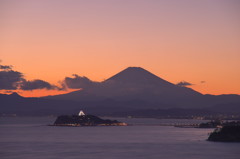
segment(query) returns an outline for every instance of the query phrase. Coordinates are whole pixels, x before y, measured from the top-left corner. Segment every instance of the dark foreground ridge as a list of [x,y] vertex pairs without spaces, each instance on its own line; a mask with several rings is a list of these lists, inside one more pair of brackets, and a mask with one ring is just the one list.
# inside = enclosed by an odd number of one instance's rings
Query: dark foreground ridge
[[235,125],[229,125],[221,127],[223,128],[218,128],[214,130],[215,131],[211,133],[208,138],[208,141],[212,141],[227,142],[240,142],[240,125],[239,123]]
[[120,122],[116,120],[102,119],[96,116],[92,115],[78,114],[80,115],[75,115],[69,116],[71,115],[66,115],[58,116],[53,126],[127,126],[127,124],[122,122]]

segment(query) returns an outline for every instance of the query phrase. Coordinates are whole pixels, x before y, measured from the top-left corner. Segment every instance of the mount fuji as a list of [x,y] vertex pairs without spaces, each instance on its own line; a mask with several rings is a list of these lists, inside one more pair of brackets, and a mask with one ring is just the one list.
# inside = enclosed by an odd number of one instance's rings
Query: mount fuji
[[186,108],[203,108],[222,103],[235,102],[240,102],[240,96],[229,95],[225,96],[224,95],[220,96],[204,95],[190,88],[186,87],[182,87],[169,82],[163,79],[140,67],[129,67],[102,82],[100,82],[84,89],[66,94],[48,97],[49,99],[62,100],[79,101],[87,103],[87,105],[92,106],[96,106],[96,108],[111,109],[118,110],[124,109],[128,110],[135,109],[145,109]]
[[140,67],[129,67],[124,70],[109,78],[102,82],[95,82],[77,91],[61,95],[49,96],[38,98],[24,98],[15,93],[11,95],[0,94],[0,113],[5,114],[39,115],[62,114],[67,112],[72,113],[77,112],[82,109],[90,113],[101,115],[108,115],[121,114],[128,115],[132,112],[134,114],[140,114],[148,112],[149,116],[155,115],[156,117],[162,113],[166,115],[174,113],[175,114],[204,114],[210,113],[211,114],[217,113],[240,114],[240,96],[235,94],[225,95],[204,95],[190,88],[176,85],[165,80]]

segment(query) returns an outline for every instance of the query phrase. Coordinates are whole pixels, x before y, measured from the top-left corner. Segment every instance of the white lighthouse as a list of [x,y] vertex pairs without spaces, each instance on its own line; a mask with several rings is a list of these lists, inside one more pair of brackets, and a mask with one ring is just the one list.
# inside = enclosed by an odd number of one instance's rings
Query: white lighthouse
[[82,110],[79,112],[79,116],[84,116],[85,114]]

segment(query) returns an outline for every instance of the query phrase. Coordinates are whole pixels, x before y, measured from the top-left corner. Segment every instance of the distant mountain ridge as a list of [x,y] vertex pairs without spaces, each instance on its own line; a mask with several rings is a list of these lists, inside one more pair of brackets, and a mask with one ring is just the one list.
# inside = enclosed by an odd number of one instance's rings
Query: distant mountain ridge
[[151,112],[157,112],[153,110],[159,110],[157,114],[161,114],[163,112],[173,112],[177,114],[187,109],[190,114],[190,112],[202,110],[211,112],[228,113],[240,113],[240,95],[204,95],[190,88],[177,86],[159,77],[140,67],[130,67],[126,69],[102,82],[93,85],[84,89],[66,94],[39,98],[24,98],[15,93],[11,95],[0,94],[0,114],[8,113],[25,114],[55,114],[59,115],[65,113],[78,112],[81,108],[92,113],[102,115],[120,114],[117,112],[122,112],[127,115],[129,111],[135,114],[145,112],[146,109],[151,117]]
[[[48,97],[46,98],[55,99],[62,99],[78,101],[99,101],[107,99],[113,99],[119,101],[138,100],[142,100],[155,103],[165,103],[173,105],[177,104],[176,103],[177,101],[182,102],[187,100],[187,98],[201,98],[202,94],[190,88],[185,87],[181,87],[164,80],[157,76],[142,68],[138,67],[130,67],[126,69],[93,87],[88,88],[78,91],[67,94]],[[173,98],[176,102],[173,102]]]
[[[3,115],[13,114],[22,115],[33,115],[31,116],[40,115],[51,115],[53,114],[58,115],[64,113],[70,113],[70,114],[76,111],[79,111],[79,106],[83,105],[82,104],[78,102],[66,101],[53,100],[49,99],[33,98],[26,98],[21,96],[16,93],[14,93],[9,95],[5,94],[0,94],[0,116]],[[67,108],[71,107],[70,108],[70,109]]]
[[[8,115],[26,116],[40,116],[53,115],[76,114],[82,109],[89,113],[92,113],[98,115],[123,116],[144,117],[163,118],[180,117],[201,116],[206,115],[215,116],[219,114],[231,115],[240,116],[240,103],[228,103],[215,105],[211,107],[203,108],[168,108],[168,105],[160,105],[164,108],[159,108],[159,104],[155,103],[151,103],[156,107],[152,108],[147,107],[148,103],[144,101],[123,101],[121,102],[113,100],[106,100],[99,102],[78,102],[62,100],[58,100],[35,98],[26,98],[22,97],[15,93],[10,95],[0,94],[0,117]],[[137,108],[131,107],[136,104],[140,107]]]
[[[122,71],[102,82],[98,84],[93,87],[86,88],[82,90],[77,91],[66,94],[48,97],[46,98],[59,100],[60,99],[75,101],[84,101],[86,102],[91,101],[91,102],[95,101],[97,106],[102,104],[100,103],[106,103],[103,101],[109,100],[113,100],[119,103],[124,102],[131,101],[132,104],[130,104],[129,109],[150,108],[191,108],[200,108],[209,107],[218,104],[236,102],[240,102],[240,95],[222,95],[218,96],[208,95],[204,95],[190,88],[186,87],[181,87],[171,83],[163,79],[140,67],[128,67]],[[144,104],[138,104],[140,100]],[[115,106],[107,105],[110,107],[114,107]],[[133,101],[137,101],[135,105]]]

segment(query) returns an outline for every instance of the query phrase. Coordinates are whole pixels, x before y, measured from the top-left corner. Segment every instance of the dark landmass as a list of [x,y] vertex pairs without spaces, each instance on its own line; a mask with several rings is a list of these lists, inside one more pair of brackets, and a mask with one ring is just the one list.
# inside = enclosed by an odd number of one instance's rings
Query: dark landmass
[[217,119],[215,120],[213,120],[209,122],[205,123],[198,124],[200,125],[197,127],[202,128],[215,128],[227,126],[233,126],[240,125],[240,121],[234,121],[230,122]]
[[215,120],[205,123],[203,123],[199,124],[198,128],[217,128],[218,126],[222,126],[223,124],[224,123],[220,120]]
[[187,87],[183,87],[169,82],[161,78],[142,68],[138,67],[130,67],[104,81],[94,85],[92,85],[81,90],[61,95],[52,96],[44,97],[49,99],[64,100],[92,102],[98,105],[103,105],[106,107],[113,107],[112,104],[119,105],[127,107],[122,103],[127,103],[129,106],[129,108],[140,109],[154,109],[183,108],[188,108],[192,109],[199,108],[206,108],[214,106],[220,104],[225,104],[229,105],[233,103],[240,103],[240,95],[221,95],[217,96],[213,95],[204,95],[192,89]]
[[213,120],[209,122],[197,124],[191,124],[175,125],[175,127],[188,128],[218,128],[226,126],[233,126],[240,125],[240,121],[234,121],[230,122],[216,119],[217,120]]
[[57,115],[65,113],[69,114],[73,114],[75,112],[79,111],[80,107],[82,107],[82,104],[78,102],[73,101],[57,100],[46,99],[38,98],[25,98],[21,96],[16,93],[15,93],[8,95],[4,94],[0,94],[0,116],[7,116],[10,114],[14,114],[18,116],[38,116],[53,115]]
[[[216,119],[231,120],[229,119],[240,120],[240,104],[226,105],[222,105],[221,109],[217,109],[216,106],[211,107],[202,109],[198,108],[167,108],[163,105],[155,105],[155,109],[152,108],[150,109],[137,108],[133,105],[147,105],[147,103],[143,101],[122,101],[106,100],[98,103],[93,101],[89,102],[82,102],[62,100],[58,100],[37,98],[26,98],[22,97],[16,93],[10,95],[0,94],[0,116],[45,116],[52,115],[57,116],[64,113],[69,114],[73,114],[77,111],[81,109],[85,110],[91,114],[94,114],[103,116],[124,117],[147,118],[164,118],[187,119],[203,119],[212,120]],[[156,108],[162,106],[164,108]]]
[[96,116],[92,115],[84,115],[80,116],[76,115],[68,116],[70,115],[61,115],[63,116],[58,116],[53,126],[125,126],[128,124],[121,122],[120,122],[116,120],[102,119]]
[[186,124],[178,125],[174,125],[175,127],[184,128],[216,128],[223,125],[223,122],[220,120],[212,120],[212,121],[204,123],[196,124]]
[[215,132],[212,132],[209,136],[207,140],[210,141],[227,142],[240,142],[240,122],[236,123],[232,123],[228,125],[223,126],[222,128],[218,128],[213,131]]
[[216,115],[219,113],[210,110],[204,109],[199,109],[181,108],[170,108],[168,109],[145,109],[130,111],[123,112],[119,112],[113,113],[113,115],[118,116],[128,116],[140,118],[143,117],[162,118],[187,118],[191,119],[195,117],[205,116],[211,116]]
[[240,95],[221,95],[217,96],[213,95],[204,95],[190,88],[178,86],[158,77],[144,69],[137,67],[130,67],[126,69],[108,79],[77,91],[62,95],[43,97],[45,98],[26,98],[19,96],[16,92],[10,95],[0,94],[0,116],[15,115],[19,116],[24,115],[40,116],[45,115],[49,115],[72,114],[80,109],[84,109],[91,114],[113,116],[119,116],[124,117],[129,116],[136,117],[159,118],[191,118],[214,119],[218,118],[227,119],[236,119],[240,118]]

